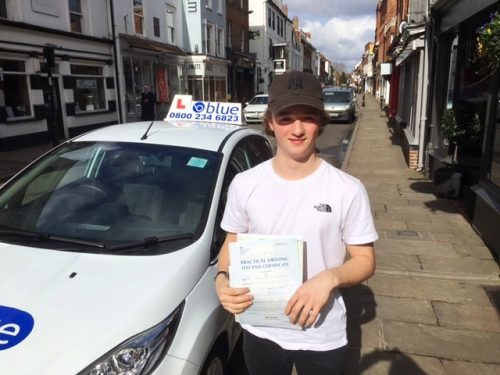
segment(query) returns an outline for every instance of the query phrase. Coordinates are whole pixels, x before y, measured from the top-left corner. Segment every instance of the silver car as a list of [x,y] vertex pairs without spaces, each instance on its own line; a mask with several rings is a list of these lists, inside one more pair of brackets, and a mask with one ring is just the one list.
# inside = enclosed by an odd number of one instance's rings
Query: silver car
[[354,122],[355,116],[355,110],[356,98],[353,89],[346,87],[328,87],[323,90],[323,99],[326,112],[329,114],[331,121],[346,121],[350,123]]

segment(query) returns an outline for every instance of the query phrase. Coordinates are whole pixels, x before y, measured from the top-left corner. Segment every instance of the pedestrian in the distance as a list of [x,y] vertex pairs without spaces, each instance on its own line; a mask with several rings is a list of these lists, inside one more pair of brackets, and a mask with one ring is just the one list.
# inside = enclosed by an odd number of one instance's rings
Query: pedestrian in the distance
[[252,306],[252,291],[247,288],[231,288],[229,282],[229,243],[236,241],[238,233],[270,234],[302,237],[305,244],[305,281],[292,296],[283,312],[291,322],[303,328],[296,330],[243,324],[243,347],[245,362],[250,375],[289,375],[294,364],[299,375],[331,375],[343,373],[347,343],[346,324],[346,309],[339,288],[361,283],[374,273],[375,265],[373,242],[378,238],[373,222],[369,201],[365,188],[359,180],[339,170],[320,158],[316,152],[316,140],[328,118],[323,106],[321,84],[312,74],[303,72],[289,72],[274,78],[269,91],[269,107],[264,119],[266,130],[276,137],[277,149],[275,157],[249,170],[236,175],[230,186],[221,227],[228,232],[219,256],[215,288],[222,305],[228,311],[234,314],[242,313]]
[[146,121],[151,121],[155,119],[155,110],[156,96],[150,89],[150,85],[143,85],[143,92],[141,96],[141,120]]

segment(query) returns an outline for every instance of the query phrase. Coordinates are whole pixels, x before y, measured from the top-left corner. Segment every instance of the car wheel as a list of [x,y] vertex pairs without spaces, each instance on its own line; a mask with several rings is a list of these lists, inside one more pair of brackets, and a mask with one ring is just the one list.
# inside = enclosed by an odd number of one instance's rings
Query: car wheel
[[201,371],[201,375],[227,375],[227,359],[226,352],[222,344],[218,343],[211,351],[206,360]]

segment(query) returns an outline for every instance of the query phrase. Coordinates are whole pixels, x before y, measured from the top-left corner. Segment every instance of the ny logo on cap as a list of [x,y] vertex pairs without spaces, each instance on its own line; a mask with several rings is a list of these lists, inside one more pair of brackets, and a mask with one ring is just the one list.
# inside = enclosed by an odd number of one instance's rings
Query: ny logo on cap
[[303,78],[301,77],[289,77],[288,84],[288,89],[291,90],[295,90],[304,89],[303,84]]

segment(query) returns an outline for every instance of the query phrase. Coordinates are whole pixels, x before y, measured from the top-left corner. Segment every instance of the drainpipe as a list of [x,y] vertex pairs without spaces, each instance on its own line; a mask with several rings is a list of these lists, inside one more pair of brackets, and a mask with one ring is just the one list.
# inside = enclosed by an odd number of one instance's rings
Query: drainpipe
[[420,122],[419,145],[417,171],[421,171],[424,167],[424,154],[426,149],[425,140],[428,106],[429,71],[430,57],[429,50],[431,47],[431,32],[429,14],[430,16],[430,0],[427,0],[427,4],[425,17],[426,21],[425,26],[424,58],[423,76],[422,78],[423,82],[422,103],[420,114]]
[[119,123],[123,123],[122,102],[121,98],[120,79],[119,68],[119,64],[121,64],[121,60],[119,57],[117,49],[116,33],[115,30],[116,26],[115,21],[114,4],[114,0],[110,0],[111,25],[112,31],[113,46],[114,62],[115,71],[116,91],[117,98],[116,99],[118,107]]

